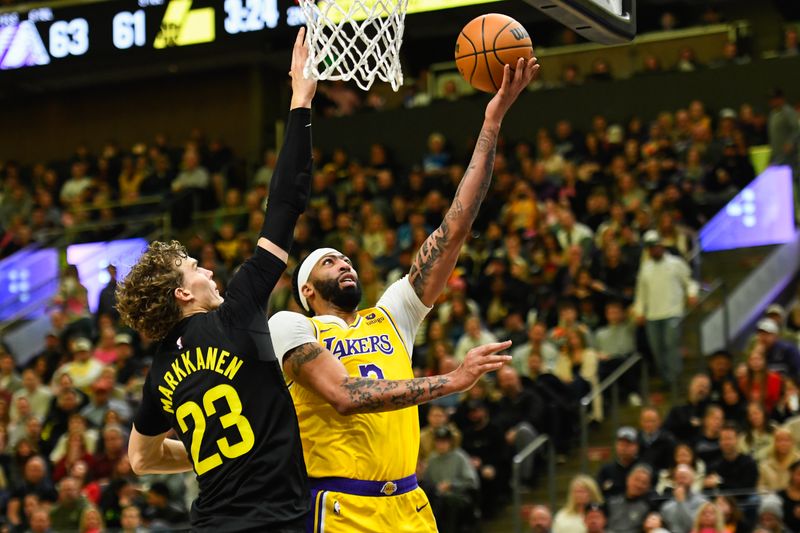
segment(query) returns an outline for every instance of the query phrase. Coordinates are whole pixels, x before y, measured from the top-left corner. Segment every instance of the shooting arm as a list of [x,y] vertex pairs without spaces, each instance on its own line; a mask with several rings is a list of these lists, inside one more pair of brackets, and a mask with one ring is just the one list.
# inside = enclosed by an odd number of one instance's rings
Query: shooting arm
[[284,141],[270,185],[267,211],[258,242],[258,246],[268,251],[286,263],[293,240],[294,228],[299,217],[306,209],[309,197],[312,171],[311,118],[310,106],[316,89],[316,81],[303,78],[303,67],[309,52],[305,43],[305,31],[302,27],[297,36],[293,52],[291,69],[292,87],[293,91],[290,108],[290,113]]

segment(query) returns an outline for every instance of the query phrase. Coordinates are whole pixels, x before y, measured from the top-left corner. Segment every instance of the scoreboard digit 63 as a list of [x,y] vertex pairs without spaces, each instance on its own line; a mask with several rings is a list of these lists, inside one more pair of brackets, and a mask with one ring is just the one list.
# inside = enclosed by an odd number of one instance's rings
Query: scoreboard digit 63
[[293,0],[111,0],[102,2],[95,0],[56,1],[38,3],[30,10],[7,8],[0,10],[0,72],[0,78],[15,70],[36,71],[52,73],[58,70],[83,66],[94,69],[126,63],[129,58],[133,61],[157,61],[163,58],[174,60],[182,55],[194,55],[211,49],[246,50],[276,39],[285,47],[289,27],[303,25],[303,15]]

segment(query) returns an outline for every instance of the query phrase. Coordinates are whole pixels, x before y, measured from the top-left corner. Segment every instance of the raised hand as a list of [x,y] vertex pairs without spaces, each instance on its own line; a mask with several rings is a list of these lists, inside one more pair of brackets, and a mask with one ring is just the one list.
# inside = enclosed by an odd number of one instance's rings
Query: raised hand
[[503,79],[500,89],[491,100],[487,106],[485,115],[486,119],[499,124],[519,95],[530,83],[535,77],[539,69],[536,56],[527,61],[523,58],[519,58],[517,62],[516,67],[513,71],[510,65],[505,65]]
[[308,45],[306,41],[306,27],[301,27],[297,35],[293,49],[290,73],[292,88],[291,109],[302,107],[310,107],[316,90],[317,82],[314,78],[306,78],[304,74],[304,67],[309,56]]

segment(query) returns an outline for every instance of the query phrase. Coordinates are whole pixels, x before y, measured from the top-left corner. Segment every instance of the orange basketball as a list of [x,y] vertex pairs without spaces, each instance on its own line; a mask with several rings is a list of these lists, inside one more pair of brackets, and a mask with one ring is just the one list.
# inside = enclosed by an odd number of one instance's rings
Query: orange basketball
[[479,16],[468,23],[459,34],[455,49],[455,57],[458,70],[464,79],[478,90],[492,93],[496,92],[502,84],[504,65],[509,64],[514,68],[519,57],[530,59],[533,55],[532,42],[525,28],[512,18],[501,14],[492,13]]

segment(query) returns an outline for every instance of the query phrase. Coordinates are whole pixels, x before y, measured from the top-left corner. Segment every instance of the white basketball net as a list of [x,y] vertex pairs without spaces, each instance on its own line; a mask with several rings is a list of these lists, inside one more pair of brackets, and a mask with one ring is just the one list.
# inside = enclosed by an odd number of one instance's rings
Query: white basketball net
[[395,92],[404,83],[399,56],[404,28],[404,21],[408,0],[305,0],[298,0],[306,19],[309,48],[309,57],[304,70],[306,76],[321,80],[354,80],[361,89],[368,91],[376,77],[390,84]]

